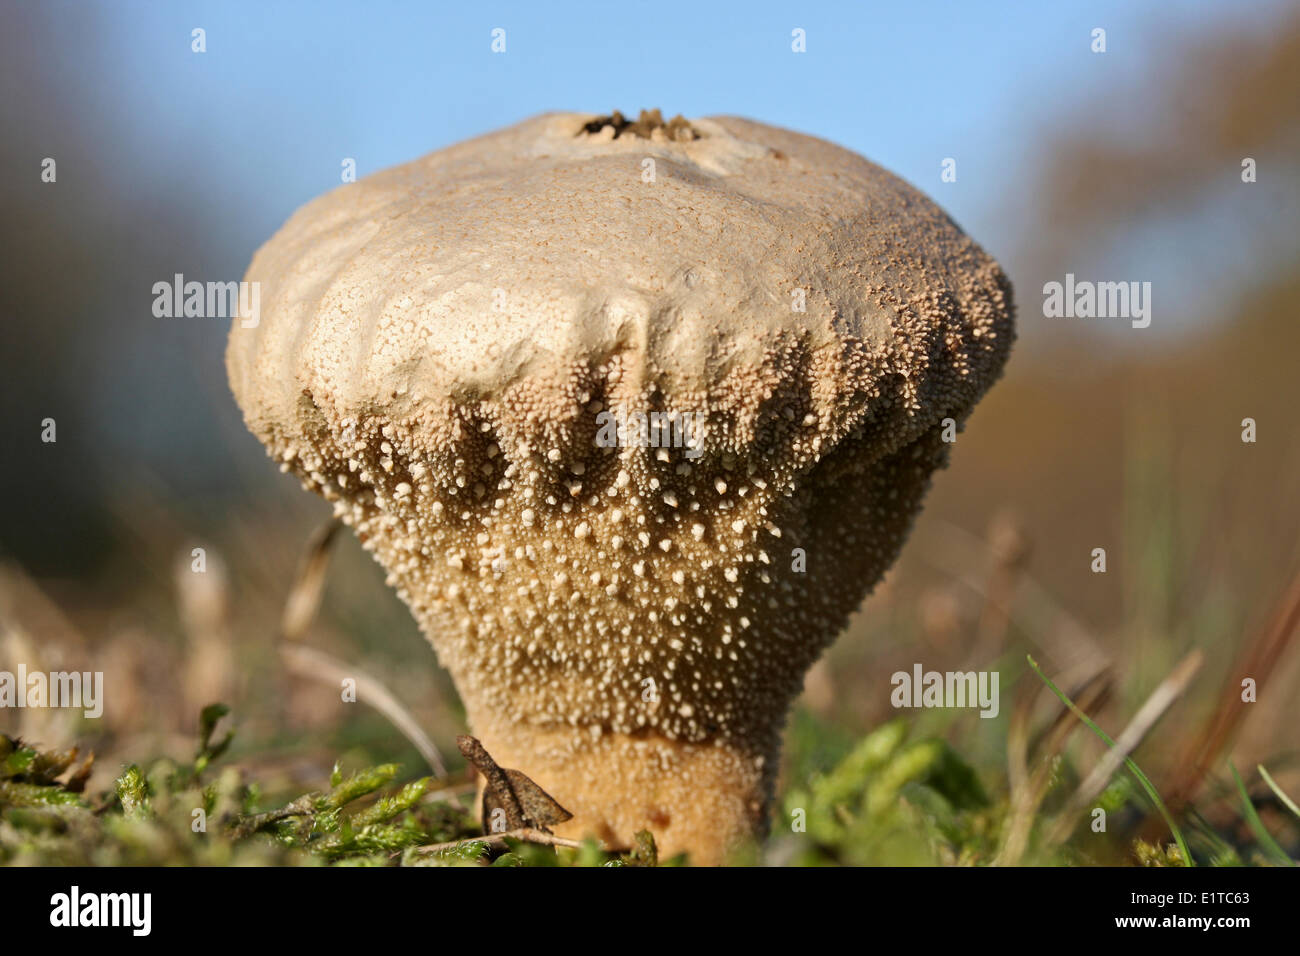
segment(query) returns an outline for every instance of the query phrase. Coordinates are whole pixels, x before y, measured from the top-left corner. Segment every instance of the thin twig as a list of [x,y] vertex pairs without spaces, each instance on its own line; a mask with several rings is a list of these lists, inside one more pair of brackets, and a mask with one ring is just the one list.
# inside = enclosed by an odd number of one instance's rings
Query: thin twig
[[[387,718],[420,752],[437,777],[444,779],[449,775],[438,748],[410,713],[382,682],[350,664],[324,652],[295,643],[304,635],[320,604],[331,547],[342,525],[336,519],[317,528],[305,548],[282,617],[280,655],[292,672],[336,685],[345,678],[355,681],[356,693]],[[459,810],[464,807],[454,793],[448,801]]]
[[[1180,851],[1184,867],[1194,867],[1195,863],[1186,844],[1181,831],[1165,803],[1160,796],[1154,785],[1137,764],[1130,758],[1125,758],[1124,762],[1126,767],[1143,788],[1154,806],[1164,819],[1174,838]],[[1058,698],[1096,735],[1109,747],[1115,747],[1115,741],[1107,734],[1045,674],[1031,655],[1027,660],[1033,670],[1047,685]]]
[[317,809],[317,801],[323,796],[316,791],[304,795],[279,808],[246,817],[238,821],[232,832],[237,840],[260,830],[269,825],[296,816],[306,816],[315,813]]
[[1177,809],[1191,802],[1208,773],[1248,715],[1254,712],[1254,708],[1241,706],[1242,677],[1254,677],[1257,691],[1262,689],[1289,644],[1300,632],[1300,572],[1276,606],[1267,626],[1239,653],[1238,658],[1226,672],[1218,703],[1203,730],[1190,736],[1185,753],[1176,765],[1185,769],[1171,788],[1170,805]]
[[1006,744],[1009,788],[1012,794],[1017,793],[1029,778],[1029,721],[1037,694],[1033,692],[1026,692],[1027,685],[1022,684],[1018,691],[1010,719]]
[[[583,847],[583,842],[565,838],[530,827],[521,827],[513,830],[438,844],[427,845],[416,848],[415,852],[421,855],[430,855],[444,852],[477,843],[500,845],[508,838],[516,839],[531,843],[577,849]],[[601,844],[600,848],[605,852],[616,853],[629,851],[609,848]]]
[[1154,725],[1177,698],[1181,696],[1203,663],[1204,655],[1199,649],[1195,649],[1182,659],[1156,688],[1117,738],[1114,746],[1108,749],[1076,791],[1050,832],[1049,843],[1058,843],[1066,839],[1073,830],[1080,811],[1097,797]]
[[1300,816],[1300,808],[1280,787],[1273,779],[1263,765],[1257,765],[1257,769],[1264,781],[1274,793],[1280,802],[1299,818]]
[[280,628],[281,638],[287,641],[296,641],[304,634],[319,608],[332,544],[341,526],[336,519],[318,528],[312,535],[300,559],[293,584],[283,610]]
[[[1019,784],[1012,788],[1009,815],[1010,819],[1002,846],[994,862],[998,866],[1013,866],[1019,862],[1028,847],[1036,814],[1051,787],[1055,762],[1071,736],[1082,724],[1070,718],[1070,711],[1063,707],[1044,735],[1039,750],[1041,754],[1032,775],[1025,775],[1023,764],[1028,754],[1027,729],[1020,732],[1022,739],[1016,746],[1019,753],[1016,757],[1022,765]],[[1090,709],[1101,705],[1110,693],[1110,678],[1107,671],[1103,670],[1089,676],[1077,694],[1083,706]],[[1030,692],[1022,698],[1026,703],[1025,721],[1038,693]],[[1010,751],[1013,744],[1008,740],[1008,761],[1012,759]],[[1013,714],[1013,723],[1019,718]]]
[[363,699],[387,718],[418,750],[439,778],[446,778],[448,773],[440,752],[415,719],[381,682],[350,664],[324,652],[305,645],[281,644],[279,651],[288,668],[302,676],[309,677],[337,687],[343,679],[354,680],[358,699]]

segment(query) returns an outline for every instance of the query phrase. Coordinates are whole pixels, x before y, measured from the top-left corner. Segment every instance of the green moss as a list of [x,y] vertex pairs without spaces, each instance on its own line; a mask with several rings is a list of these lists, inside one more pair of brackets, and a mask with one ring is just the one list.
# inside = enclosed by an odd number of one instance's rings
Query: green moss
[[[401,782],[401,767],[389,762],[348,773],[336,763],[325,788],[270,802],[264,787],[231,766],[218,766],[233,736],[215,734],[225,709],[208,708],[200,722],[200,741],[191,764],[162,759],[124,768],[111,791],[94,795],[81,794],[90,761],[78,763],[76,751],[46,752],[0,734],[0,864],[123,866],[127,865],[432,866],[670,866],[687,864],[685,856],[662,861],[652,833],[637,832],[629,849],[614,855],[590,839],[574,847],[555,847],[516,840],[482,840],[474,813],[435,798],[430,777]],[[773,861],[796,865],[987,865],[997,857],[1011,818],[1011,799],[1002,791],[990,796],[981,775],[945,741],[932,737],[909,738],[917,725],[892,719],[859,739],[818,733],[819,722],[806,714],[797,716],[787,783],[769,842],[740,848],[732,861],[743,866]],[[1128,776],[1117,776],[1095,801],[1110,817],[1109,833],[1079,826],[1068,842],[1053,846],[1044,837],[1079,777],[1060,755],[1062,766],[1050,775],[1048,798],[1034,815],[1023,862],[1046,865],[1124,862],[1145,866],[1181,866],[1187,862],[1180,847],[1135,840],[1135,826],[1145,812],[1145,792]],[[1226,865],[1290,862],[1255,814],[1253,847],[1229,832],[1219,832],[1192,807],[1182,817],[1199,863]],[[1237,784],[1242,807],[1252,805],[1243,783]]]

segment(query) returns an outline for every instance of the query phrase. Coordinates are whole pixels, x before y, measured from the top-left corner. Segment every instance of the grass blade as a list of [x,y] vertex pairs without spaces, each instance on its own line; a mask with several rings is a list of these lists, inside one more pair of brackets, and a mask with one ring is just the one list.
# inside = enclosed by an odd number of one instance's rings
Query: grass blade
[[[1191,867],[1195,865],[1181,831],[1152,783],[1131,758],[1125,757],[1124,764],[1142,787],[1167,824],[1179,848],[1185,866]],[[1094,722],[1061,690],[1050,680],[1031,656],[1027,655],[1028,663],[1037,675],[1072,712],[1110,748],[1116,748],[1116,743]]]
[[1300,808],[1280,787],[1273,779],[1263,765],[1257,765],[1257,769],[1266,784],[1271,788],[1282,804],[1298,817],[1300,817]]
[[1268,856],[1278,863],[1293,867],[1295,864],[1276,841],[1264,825],[1251,801],[1243,781],[1234,764],[1229,760],[1228,765],[1243,803],[1244,815],[1257,840]]

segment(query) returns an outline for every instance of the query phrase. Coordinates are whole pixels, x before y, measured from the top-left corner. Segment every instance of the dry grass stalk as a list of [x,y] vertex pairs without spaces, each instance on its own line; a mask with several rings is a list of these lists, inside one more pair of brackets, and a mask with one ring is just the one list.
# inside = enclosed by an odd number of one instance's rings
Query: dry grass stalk
[[300,639],[313,620],[320,605],[332,545],[341,526],[338,521],[331,521],[316,530],[309,540],[299,564],[281,619],[280,632],[283,640],[292,641]]
[[1251,710],[1243,704],[1241,681],[1245,676],[1255,678],[1257,691],[1261,690],[1292,640],[1300,629],[1300,573],[1298,573],[1277,606],[1268,623],[1243,650],[1234,665],[1227,670],[1217,704],[1203,730],[1190,736],[1183,755],[1176,765],[1184,769],[1170,791],[1169,805],[1174,812],[1185,806],[1194,798],[1210,769],[1216,762]]
[[[1042,685],[1019,697],[1013,717],[1008,746],[1009,771],[1013,780],[1020,780],[1012,788],[1006,833],[1003,844],[993,865],[1014,866],[1021,860],[1028,846],[1038,809],[1049,791],[1055,762],[1072,734],[1081,726],[1064,707],[1059,708],[1052,723],[1044,734],[1039,748],[1041,755],[1032,774],[1027,773],[1028,723],[1033,705],[1042,689]],[[1086,710],[1101,707],[1110,694],[1111,680],[1110,674],[1102,670],[1089,677],[1075,697]]]
[[1205,659],[1201,650],[1194,650],[1183,658],[1156,688],[1115,741],[1115,746],[1108,749],[1079,787],[1049,833],[1049,843],[1061,843],[1069,836],[1077,822],[1078,814],[1098,796],[1126,759],[1170,706],[1184,693]]
[[448,774],[445,764],[436,746],[409,712],[382,682],[352,665],[325,652],[304,645],[281,644],[280,656],[292,673],[318,681],[337,689],[343,680],[351,679],[354,683],[358,700],[363,700],[382,714],[414,745],[439,778],[446,778]]
[[[582,847],[582,841],[558,837],[548,832],[532,828],[524,827],[508,831],[444,843],[427,845],[416,849],[418,855],[430,855],[457,849],[476,843],[486,843],[500,846],[507,839],[516,839],[532,843],[577,849]],[[616,849],[601,845],[602,851],[612,853],[627,852],[626,848]]]

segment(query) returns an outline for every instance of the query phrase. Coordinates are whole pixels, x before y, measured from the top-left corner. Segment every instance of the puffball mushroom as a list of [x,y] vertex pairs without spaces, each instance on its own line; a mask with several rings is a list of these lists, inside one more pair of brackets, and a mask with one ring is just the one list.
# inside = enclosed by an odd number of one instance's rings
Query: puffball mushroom
[[806,672],[894,559],[949,444],[943,440],[1000,373],[1013,338],[1011,288],[1000,267],[923,194],[852,152],[811,137],[731,116],[663,123],[654,111],[632,124],[616,115],[546,114],[343,186],[304,206],[254,257],[245,279],[262,284],[259,323],[234,322],[226,355],[231,386],[250,427],[284,468],[326,499],[380,561],[456,682],[473,732],[500,765],[522,770],[575,815],[556,832],[624,845],[648,828],[666,855],[688,850],[696,862],[719,862],[733,843],[765,833],[778,762],[781,726]]

